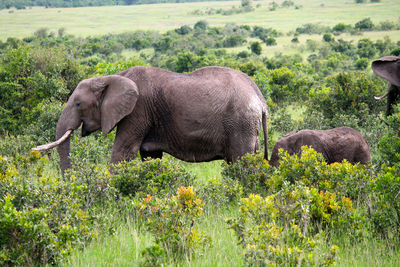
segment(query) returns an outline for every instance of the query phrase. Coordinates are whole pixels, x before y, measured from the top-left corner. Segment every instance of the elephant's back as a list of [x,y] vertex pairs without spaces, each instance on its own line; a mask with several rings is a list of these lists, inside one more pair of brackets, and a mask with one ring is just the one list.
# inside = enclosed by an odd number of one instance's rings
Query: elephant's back
[[[367,163],[370,159],[370,152],[368,143],[364,136],[359,132],[352,128],[343,126],[344,127],[340,127],[323,131],[324,137],[325,135],[324,141],[328,147],[332,159],[331,162],[340,162],[345,159],[352,163],[358,162]],[[359,160],[360,155],[362,154],[363,160]]]

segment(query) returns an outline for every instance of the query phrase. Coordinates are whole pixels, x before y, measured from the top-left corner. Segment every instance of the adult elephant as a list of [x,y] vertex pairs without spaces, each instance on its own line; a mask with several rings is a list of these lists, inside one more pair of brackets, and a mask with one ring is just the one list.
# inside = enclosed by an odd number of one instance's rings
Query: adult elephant
[[87,79],[80,82],[70,97],[58,121],[56,132],[56,142],[36,148],[36,150],[46,149],[57,146],[61,161],[61,167],[63,172],[70,167],[70,134],[82,124],[82,136],[86,136],[100,128],[105,135],[116,127],[116,135],[112,150],[111,163],[135,158],[139,150],[142,159],[149,157],[161,159],[163,151],[187,162],[199,162],[223,159],[229,163],[247,153],[253,153],[259,149],[258,134],[262,125],[264,129],[265,147],[265,156],[267,160],[267,107],[261,92],[251,78],[239,71],[222,67],[205,67],[188,74],[181,74],[154,67],[137,66],[113,75]]
[[366,165],[370,160],[370,153],[369,146],[365,138],[357,131],[349,127],[339,127],[334,129],[324,130],[308,130],[292,131],[277,141],[273,149],[271,158],[270,165],[275,166],[279,166],[279,149],[281,148],[291,154],[299,154],[301,151],[301,147],[307,145],[323,155],[328,164],[336,162],[341,162],[345,159],[353,164],[359,162]]
[[398,103],[400,96],[400,57],[392,56],[386,56],[372,62],[372,70],[376,75],[385,79],[389,82],[388,90],[385,94],[379,97],[375,97],[377,100],[387,97],[387,103],[386,114],[387,116],[392,115],[393,111],[392,105]]

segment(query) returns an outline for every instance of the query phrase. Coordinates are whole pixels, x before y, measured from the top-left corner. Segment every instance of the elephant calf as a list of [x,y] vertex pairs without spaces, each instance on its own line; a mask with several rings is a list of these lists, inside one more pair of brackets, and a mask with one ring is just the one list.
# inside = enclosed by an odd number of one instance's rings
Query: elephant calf
[[353,164],[358,162],[365,164],[370,161],[370,153],[369,146],[364,136],[354,129],[347,127],[339,127],[334,129],[324,130],[308,130],[292,131],[277,141],[273,149],[271,158],[270,165],[275,166],[279,166],[279,157],[278,152],[280,148],[286,151],[291,155],[300,153],[301,147],[307,145],[323,155],[328,164],[336,162],[341,162],[345,159]]

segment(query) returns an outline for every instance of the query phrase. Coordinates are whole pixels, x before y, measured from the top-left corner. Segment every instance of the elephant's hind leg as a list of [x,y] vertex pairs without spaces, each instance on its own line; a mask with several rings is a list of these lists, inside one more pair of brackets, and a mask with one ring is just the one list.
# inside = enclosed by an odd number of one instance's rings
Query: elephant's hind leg
[[248,153],[254,153],[258,150],[259,146],[258,136],[256,135],[251,136],[244,134],[234,134],[229,138],[228,145],[226,153],[226,157],[225,161],[228,163],[232,163],[236,161],[241,157]]

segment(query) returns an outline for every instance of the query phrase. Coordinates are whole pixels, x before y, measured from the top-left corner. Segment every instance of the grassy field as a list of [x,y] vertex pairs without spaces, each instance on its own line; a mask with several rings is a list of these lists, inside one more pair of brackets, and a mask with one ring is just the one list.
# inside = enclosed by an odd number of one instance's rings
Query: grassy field
[[192,15],[193,10],[206,10],[212,8],[216,9],[220,8],[225,9],[240,5],[240,1],[163,4],[124,6],[87,7],[83,8],[34,8],[23,10],[0,10],[0,40],[4,40],[9,37],[15,37],[22,38],[33,34],[37,29],[45,27],[56,33],[59,28],[64,27],[67,33],[79,36],[100,35],[107,33],[118,33],[126,31],[142,29],[165,31],[186,24],[192,25],[200,20],[205,20],[211,25],[222,25],[229,23],[255,25],[255,24],[274,28],[284,32],[288,32],[305,23],[319,23],[324,25],[333,26],[340,22],[353,24],[369,16],[376,23],[383,21],[398,21],[400,14],[400,2],[396,0],[383,0],[379,3],[357,4],[352,0],[308,0],[294,1],[302,8],[279,8],[274,11],[269,11],[269,6],[272,1],[255,1],[254,6],[260,5],[252,12],[226,16],[217,14],[209,16]]

